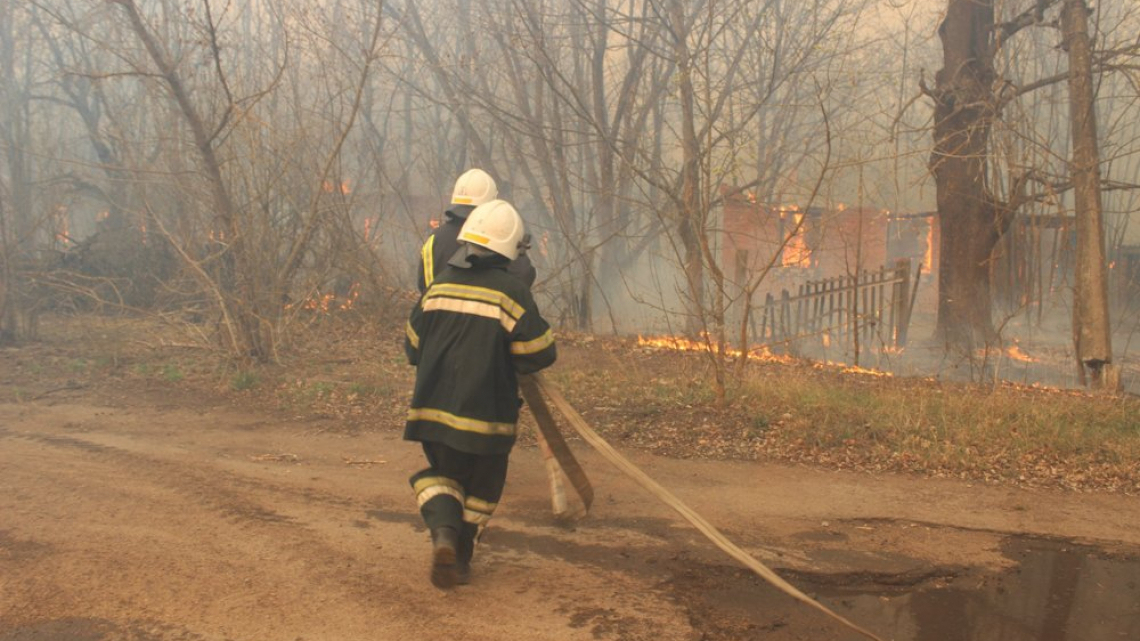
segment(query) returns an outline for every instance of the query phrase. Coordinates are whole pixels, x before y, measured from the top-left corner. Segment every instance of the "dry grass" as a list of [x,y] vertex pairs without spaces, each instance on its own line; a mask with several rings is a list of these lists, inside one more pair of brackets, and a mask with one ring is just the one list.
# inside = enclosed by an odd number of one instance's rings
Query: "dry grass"
[[727,408],[714,407],[706,360],[699,355],[648,351],[624,344],[620,367],[565,368],[555,376],[607,435],[671,456],[785,460],[848,469],[907,472],[984,481],[1140,493],[1140,399],[1002,384],[988,387],[866,375],[805,363],[767,363],[750,366],[744,380],[734,383]]
[[[1140,494],[1140,399],[1006,385],[985,387],[863,375],[805,363],[763,363],[748,367],[744,380],[733,382],[726,407],[715,406],[707,360],[701,355],[638,347],[634,342],[563,333],[559,335],[560,361],[548,374],[585,417],[616,446],[643,448],[666,456],[779,461],[875,472],[902,472],[989,482]],[[414,374],[402,354],[403,313],[395,309],[369,316],[362,313],[318,319],[278,366],[236,367],[194,341],[188,328],[136,319],[50,319],[44,323],[44,342],[3,353],[5,366],[15,367],[1,398],[26,401],[62,385],[103,385],[203,395],[299,416],[329,418],[343,431],[400,429]]]

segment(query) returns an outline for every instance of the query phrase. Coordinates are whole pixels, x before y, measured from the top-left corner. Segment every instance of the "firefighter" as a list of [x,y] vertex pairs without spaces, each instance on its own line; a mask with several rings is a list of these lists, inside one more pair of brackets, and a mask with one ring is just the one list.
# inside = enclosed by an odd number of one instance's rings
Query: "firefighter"
[[493,513],[504,489],[510,452],[515,442],[520,405],[517,376],[536,372],[554,363],[557,352],[549,325],[542,317],[526,283],[508,273],[508,265],[517,257],[524,234],[524,224],[513,206],[503,200],[491,200],[473,209],[458,234],[459,249],[432,281],[412,312],[406,328],[405,347],[409,362],[417,367],[415,387],[403,439],[421,443],[429,466],[410,478],[422,517],[432,536],[431,582],[442,590],[468,581],[476,537]]
[[[461,228],[474,208],[498,197],[498,189],[495,180],[486,172],[475,167],[463,173],[455,183],[450,207],[446,210],[443,223],[430,235],[421,248],[417,284],[420,294],[424,293],[438,274],[459,248],[458,236]],[[527,243],[524,239],[522,251],[510,264],[508,271],[521,279],[530,287],[535,281],[536,271],[525,251]]]

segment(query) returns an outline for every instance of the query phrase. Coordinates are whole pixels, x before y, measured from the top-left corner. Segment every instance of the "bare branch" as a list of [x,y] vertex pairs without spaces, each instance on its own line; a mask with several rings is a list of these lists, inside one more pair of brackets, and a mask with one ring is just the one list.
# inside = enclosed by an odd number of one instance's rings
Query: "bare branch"
[[1023,29],[1031,26],[1045,24],[1045,11],[1061,0],[1035,0],[1034,5],[1012,19],[1004,23],[997,24],[995,28],[996,33],[993,48],[995,54],[1009,39]]
[[235,110],[235,102],[233,94],[230,88],[227,76],[222,66],[221,53],[221,48],[218,41],[218,27],[213,18],[210,0],[203,0],[206,22],[206,29],[209,41],[211,55],[217,76],[226,98],[226,106],[224,112],[209,139],[212,142],[226,126]]

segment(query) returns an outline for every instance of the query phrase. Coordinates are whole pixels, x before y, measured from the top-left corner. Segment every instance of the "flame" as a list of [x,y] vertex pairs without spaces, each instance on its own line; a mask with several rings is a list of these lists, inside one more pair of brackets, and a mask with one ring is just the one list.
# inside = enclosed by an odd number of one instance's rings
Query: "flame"
[[56,240],[65,245],[71,244],[72,240],[70,234],[70,220],[68,216],[66,207],[61,206],[57,208],[58,220],[57,230],[55,236]]
[[924,271],[928,274],[932,272],[933,264],[934,225],[935,223],[933,219],[930,220],[926,237],[926,246],[922,264]]
[[[794,226],[793,231],[788,238],[782,254],[781,265],[787,267],[810,267],[811,261],[811,250],[807,245],[802,224],[804,214],[791,212]],[[786,215],[782,211],[782,216]]]
[[326,193],[332,193],[337,192],[343,195],[347,195],[351,193],[351,186],[349,181],[345,180],[337,184],[332,181],[324,180],[322,183],[322,190]]
[[[337,311],[347,311],[353,308],[359,297],[359,283],[353,283],[348,292],[344,297],[338,300],[337,294],[333,293],[322,294],[318,291],[295,307],[308,311],[320,312],[326,314]],[[287,311],[293,309],[295,305],[291,303],[284,306]]]
[[[748,348],[747,359],[768,363],[793,364],[800,363],[809,364],[816,369],[837,368],[843,373],[857,374],[881,377],[892,377],[893,373],[828,361],[810,361],[786,355],[773,354],[768,345],[758,345]],[[666,336],[646,337],[638,334],[638,347],[648,347],[678,351],[713,353],[717,350],[717,342],[705,332],[701,332],[699,341],[677,336]],[[734,358],[740,358],[743,352],[738,349],[725,346],[724,351],[725,355]]]
[[380,224],[379,217],[368,217],[363,220],[363,241],[374,248],[378,246],[383,237],[382,228]]
[[1005,354],[1012,359],[1015,360],[1028,363],[1038,362],[1038,359],[1032,357],[1021,349],[1017,344],[1014,344],[1005,349]]
[[[892,373],[879,370],[865,368],[857,366],[846,366],[840,365],[841,372],[851,374],[856,374],[887,378],[893,376]],[[838,365],[833,363],[827,363],[830,365]]]
[[429,226],[434,230],[439,228],[442,222],[438,219],[433,219],[429,221]]
[[[662,336],[652,337],[638,336],[638,347],[651,347],[679,351],[702,352],[712,353],[718,351],[717,341],[706,332],[700,332],[700,340],[693,340],[685,337],[675,336]],[[794,358],[772,354],[767,346],[761,345],[749,349],[748,358],[768,362],[795,362]],[[742,350],[725,346],[724,351],[727,356],[738,359],[742,354]]]
[[353,283],[345,299],[341,304],[340,309],[344,311],[353,308],[360,295],[359,287],[359,283]]
[[[672,336],[645,337],[638,334],[638,346],[654,347],[682,351],[710,351],[712,347],[711,342],[699,342],[684,337]],[[702,339],[707,339],[707,334],[702,334]]]

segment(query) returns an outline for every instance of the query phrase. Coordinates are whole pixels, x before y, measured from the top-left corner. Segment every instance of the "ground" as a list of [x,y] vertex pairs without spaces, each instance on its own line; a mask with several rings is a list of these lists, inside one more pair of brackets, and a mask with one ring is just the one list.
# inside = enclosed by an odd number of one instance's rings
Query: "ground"
[[[472,584],[444,593],[428,583],[428,540],[414,507],[406,478],[422,465],[419,449],[401,440],[398,418],[407,397],[397,393],[350,417],[269,407],[243,395],[178,384],[171,369],[164,377],[121,366],[128,374],[101,376],[64,341],[0,349],[0,640],[267,641],[439,638],[468,639],[839,640],[863,638],[764,584],[578,439],[571,442],[598,492],[589,516],[571,525],[553,518],[543,461],[528,440],[513,455],[506,496],[477,550]],[[1017,563],[1007,544],[1017,538],[1095,547],[1098,556],[1134,562],[1140,555],[1140,500],[1124,494],[1023,488],[907,475],[843,471],[771,462],[673,458],[618,445],[627,456],[751,554],[821,601],[886,639],[968,638],[901,623],[892,594],[981,585]],[[1047,638],[1009,635],[973,638]],[[858,595],[877,594],[869,606]],[[1140,611],[1123,614],[1140,622]]]

